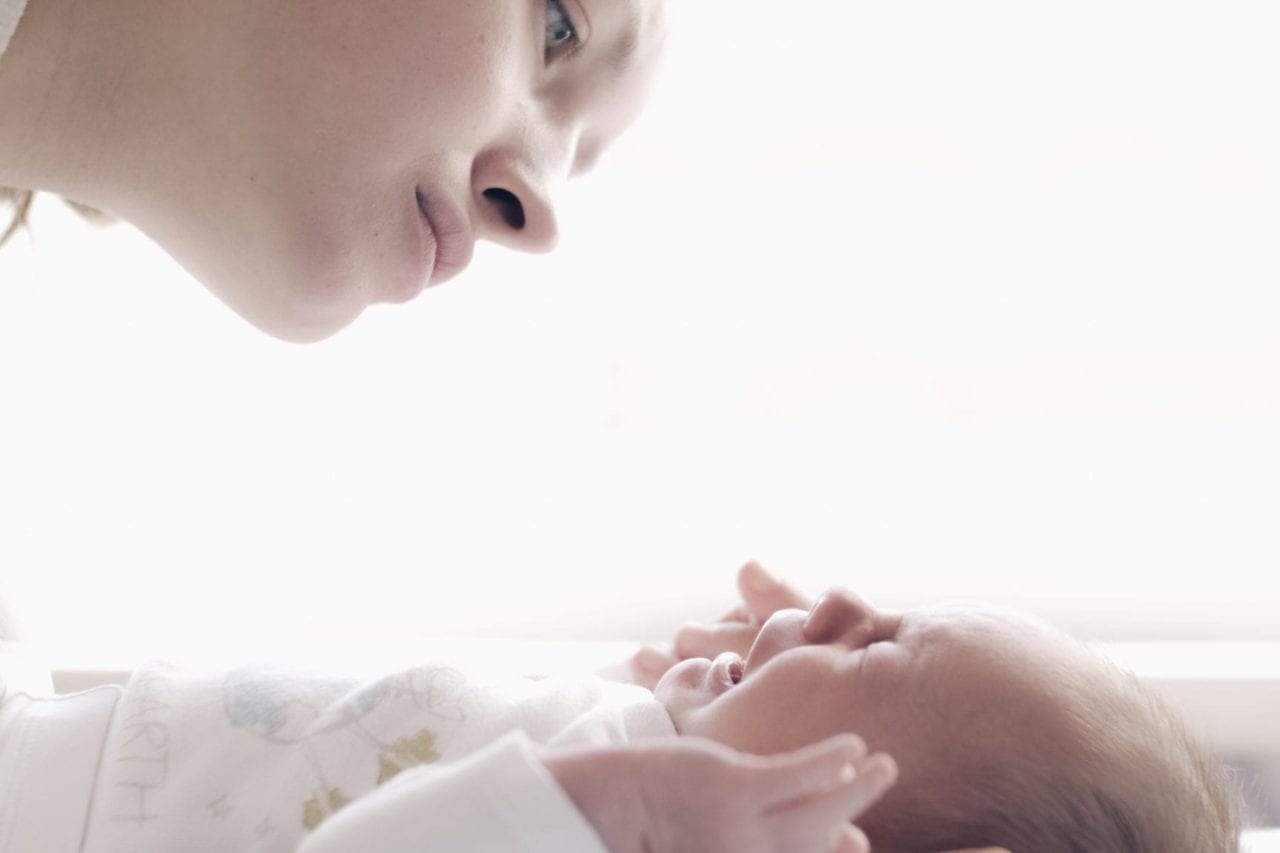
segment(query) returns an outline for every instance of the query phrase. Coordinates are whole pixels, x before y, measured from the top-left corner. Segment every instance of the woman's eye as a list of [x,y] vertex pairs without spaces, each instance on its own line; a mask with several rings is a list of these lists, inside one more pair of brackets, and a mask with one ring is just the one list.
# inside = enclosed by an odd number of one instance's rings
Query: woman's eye
[[547,0],[545,20],[545,45],[548,55],[564,48],[571,48],[577,46],[579,39],[578,34],[570,17],[564,7],[562,0]]

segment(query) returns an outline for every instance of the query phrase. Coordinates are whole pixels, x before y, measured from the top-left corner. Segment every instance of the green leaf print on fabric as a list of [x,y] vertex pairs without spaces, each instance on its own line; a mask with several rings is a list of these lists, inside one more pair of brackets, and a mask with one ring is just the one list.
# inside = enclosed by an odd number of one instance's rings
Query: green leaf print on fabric
[[436,737],[429,729],[422,729],[414,735],[398,739],[390,751],[380,754],[377,780],[376,784],[381,785],[404,770],[414,766],[431,763],[439,760],[440,755],[436,748]]
[[334,788],[303,803],[303,827],[309,831],[313,830],[329,817],[352,801],[339,789]]
[[253,665],[233,670],[222,679],[222,703],[229,726],[263,741],[305,763],[302,775],[310,778],[296,800],[302,828],[310,832],[350,802],[409,769],[441,760],[442,754],[438,730],[421,726],[428,719],[450,727],[465,721],[473,698],[470,686],[464,675],[447,665],[412,668],[371,682],[329,674],[318,674],[289,666]]

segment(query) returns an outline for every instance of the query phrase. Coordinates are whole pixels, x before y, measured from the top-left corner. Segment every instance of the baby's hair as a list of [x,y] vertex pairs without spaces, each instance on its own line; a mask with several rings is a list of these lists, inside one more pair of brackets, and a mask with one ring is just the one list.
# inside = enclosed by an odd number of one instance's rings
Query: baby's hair
[[1077,698],[1059,719],[1061,730],[1013,756],[971,748],[901,800],[887,801],[884,813],[873,809],[864,826],[876,850],[931,851],[998,844],[1011,850],[1041,853],[1235,853],[1238,849],[1238,816],[1226,771],[1208,757],[1182,721],[1161,697],[1134,676],[1099,657],[1098,678],[1075,677],[1066,689]]

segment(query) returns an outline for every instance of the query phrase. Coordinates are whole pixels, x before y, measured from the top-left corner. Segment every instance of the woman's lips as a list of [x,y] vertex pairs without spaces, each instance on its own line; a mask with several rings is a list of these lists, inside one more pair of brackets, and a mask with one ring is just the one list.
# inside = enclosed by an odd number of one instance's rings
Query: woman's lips
[[440,285],[465,270],[473,257],[475,240],[470,230],[469,222],[445,196],[428,195],[419,188],[416,192],[417,205],[433,245],[430,251],[430,258],[424,261],[428,269],[428,286]]

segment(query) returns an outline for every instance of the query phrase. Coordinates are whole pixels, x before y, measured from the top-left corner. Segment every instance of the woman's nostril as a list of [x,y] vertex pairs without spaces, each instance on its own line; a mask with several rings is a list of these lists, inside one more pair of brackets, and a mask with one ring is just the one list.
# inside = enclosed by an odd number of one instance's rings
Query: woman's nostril
[[522,230],[526,223],[525,211],[522,204],[516,195],[507,190],[499,188],[490,188],[483,191],[483,196],[493,203],[507,225],[515,230]]

